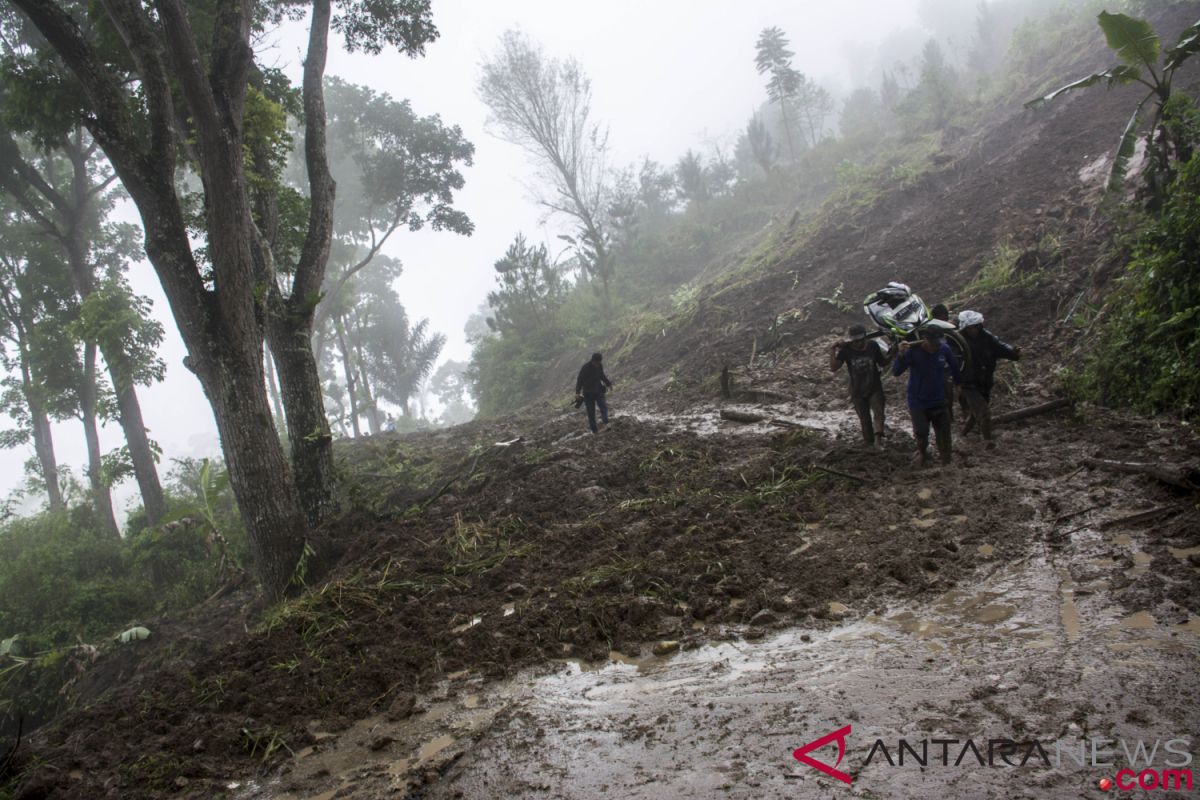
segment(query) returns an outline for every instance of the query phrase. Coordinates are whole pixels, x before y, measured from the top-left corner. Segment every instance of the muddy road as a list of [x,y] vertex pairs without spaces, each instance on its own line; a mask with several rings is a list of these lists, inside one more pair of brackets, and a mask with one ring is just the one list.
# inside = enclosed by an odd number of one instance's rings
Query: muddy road
[[[958,438],[954,467],[913,470],[897,381],[888,385],[891,441],[882,455],[860,447],[853,412],[840,406],[841,376],[813,378],[813,391],[795,401],[733,405],[786,423],[741,425],[720,420],[715,404],[666,415],[633,396],[610,430],[595,438],[556,427],[547,449],[578,453],[551,463],[595,460],[596,471],[575,476],[575,500],[591,515],[595,499],[624,556],[658,575],[625,600],[654,608],[643,620],[602,626],[607,633],[587,646],[566,623],[543,661],[504,677],[455,663],[396,712],[370,713],[335,731],[319,718],[308,723],[311,744],[295,751],[273,774],[225,784],[241,798],[741,797],[1098,797],[1123,768],[1173,770],[1196,748],[1200,714],[1196,685],[1200,632],[1200,531],[1195,496],[1136,475],[1114,475],[1080,467],[1083,456],[1195,458],[1195,442],[1177,428],[1082,408],[1005,426],[995,450],[974,437]],[[560,614],[562,597],[551,590],[511,599],[477,597],[449,621],[449,638],[478,642],[511,636],[543,611]],[[725,476],[757,488],[732,516],[707,505],[688,456],[701,451],[710,494]],[[664,461],[664,483],[606,485],[605,466],[620,451],[649,475]],[[836,740],[807,754],[844,778],[796,760],[793,750],[847,727],[840,761]],[[691,563],[683,536],[694,537],[695,551],[725,567],[716,579]],[[1121,521],[1145,509],[1164,509],[1151,521]],[[685,486],[691,502],[661,502]],[[1032,378],[1018,396],[1039,400]],[[579,548],[577,568],[589,563],[588,547]],[[513,447],[542,447],[537,437]]]

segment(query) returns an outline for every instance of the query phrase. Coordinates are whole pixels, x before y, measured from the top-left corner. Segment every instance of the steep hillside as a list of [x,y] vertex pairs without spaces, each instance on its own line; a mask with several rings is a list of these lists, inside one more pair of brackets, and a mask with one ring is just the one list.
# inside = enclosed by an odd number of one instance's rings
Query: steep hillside
[[[851,721],[858,731],[846,763],[862,796],[1080,797],[1113,771],[1071,767],[1014,774],[1002,769],[893,771],[862,761],[874,737],[1165,739],[1200,728],[1194,669],[1200,646],[1200,519],[1195,471],[1174,480],[1088,469],[1089,457],[1197,465],[1200,443],[1190,427],[1083,406],[1000,425],[997,448],[957,433],[952,467],[914,470],[901,381],[887,381],[889,442],[881,452],[862,448],[841,375],[829,372],[828,350],[847,323],[861,320],[859,298],[890,280],[904,280],[929,299],[980,309],[997,332],[1023,346],[1026,358],[1000,369],[997,413],[1055,397],[1078,330],[1063,321],[1105,285],[1111,225],[1097,209],[1107,158],[1132,103],[1129,92],[1094,90],[1034,113],[1003,107],[975,130],[944,134],[918,169],[891,170],[896,182],[849,184],[818,215],[779,220],[749,252],[681,297],[691,298],[610,342],[613,425],[595,437],[563,399],[577,364],[547,370],[543,401],[515,415],[431,433],[374,436],[340,445],[347,514],[324,531],[303,592],[267,609],[237,582],[183,619],[147,621],[155,635],[86,666],[73,686],[76,708],[19,745],[8,790],[16,798],[598,797],[827,797],[836,787],[791,759],[793,749]],[[1156,22],[1169,36],[1200,15],[1200,3],[1167,8]],[[1068,76],[1108,62],[1099,48],[1051,65]],[[734,397],[722,400],[717,375],[727,365],[734,373]],[[726,421],[721,411],[758,415],[757,424]],[[1004,282],[990,279],[1000,261],[1016,269]]]

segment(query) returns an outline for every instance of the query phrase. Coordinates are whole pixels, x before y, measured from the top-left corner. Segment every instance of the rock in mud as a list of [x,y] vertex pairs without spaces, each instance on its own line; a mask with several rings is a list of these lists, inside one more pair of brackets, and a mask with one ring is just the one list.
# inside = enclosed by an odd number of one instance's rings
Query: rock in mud
[[652,651],[654,655],[661,656],[667,655],[675,652],[679,650],[680,644],[678,641],[670,640],[663,640],[654,645]]
[[764,608],[757,612],[750,620],[750,625],[757,626],[770,625],[778,622],[778,618],[776,614],[769,609]]
[[369,746],[369,750],[376,752],[382,750],[395,741],[394,737],[387,735],[381,735],[372,739]]
[[583,487],[574,492],[574,496],[579,499],[586,502],[592,502],[602,500],[605,495],[605,490],[596,484],[591,486]]
[[524,597],[530,594],[528,587],[520,583],[510,583],[504,590],[506,596],[510,598]]
[[388,720],[394,722],[405,719],[413,714],[416,706],[416,698],[412,693],[406,692],[400,692],[393,701],[388,710],[387,715]]

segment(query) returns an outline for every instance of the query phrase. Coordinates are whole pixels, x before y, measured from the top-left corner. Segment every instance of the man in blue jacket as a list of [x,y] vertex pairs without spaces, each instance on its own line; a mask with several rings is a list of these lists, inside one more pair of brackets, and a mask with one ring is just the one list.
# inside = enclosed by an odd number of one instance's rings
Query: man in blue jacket
[[955,384],[961,382],[957,366],[940,330],[935,328],[922,330],[920,344],[915,347],[907,342],[900,342],[899,352],[892,366],[892,375],[899,376],[908,370],[907,400],[918,449],[918,461],[922,467],[929,463],[928,449],[930,428],[934,428],[941,464],[948,465],[951,460],[951,422],[945,388],[945,375],[948,370]]

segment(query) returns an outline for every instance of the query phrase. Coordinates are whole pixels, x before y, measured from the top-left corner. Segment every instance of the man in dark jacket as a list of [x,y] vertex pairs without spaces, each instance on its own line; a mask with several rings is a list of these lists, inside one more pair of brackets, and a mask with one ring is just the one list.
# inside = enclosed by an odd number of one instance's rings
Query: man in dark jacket
[[970,359],[962,379],[962,397],[969,414],[962,431],[965,435],[977,425],[988,447],[992,446],[990,396],[994,381],[994,374],[998,359],[1019,360],[1022,351],[1004,342],[983,327],[984,315],[972,310],[965,310],[959,314],[959,326],[970,351]]
[[951,421],[946,409],[945,374],[948,369],[955,383],[961,382],[957,367],[950,350],[943,340],[943,333],[938,328],[928,328],[922,331],[920,344],[915,347],[907,342],[900,342],[899,352],[892,366],[892,374],[898,376],[909,370],[907,400],[918,449],[918,460],[921,467],[929,463],[928,448],[930,427],[933,426],[942,465],[948,465],[951,460]]
[[863,440],[869,447],[877,444],[882,449],[885,432],[884,419],[884,394],[880,374],[880,368],[888,365],[889,359],[877,340],[868,339],[865,328],[861,325],[851,325],[847,331],[849,341],[834,343],[830,355],[830,369],[835,372],[845,363],[849,376],[849,386],[850,398],[860,421]]
[[580,368],[575,390],[577,408],[581,401],[586,404],[589,426],[593,434],[598,433],[595,412],[598,405],[600,411],[602,424],[608,425],[608,409],[605,397],[606,389],[612,387],[612,383],[604,373],[601,353],[593,353],[590,360]]

